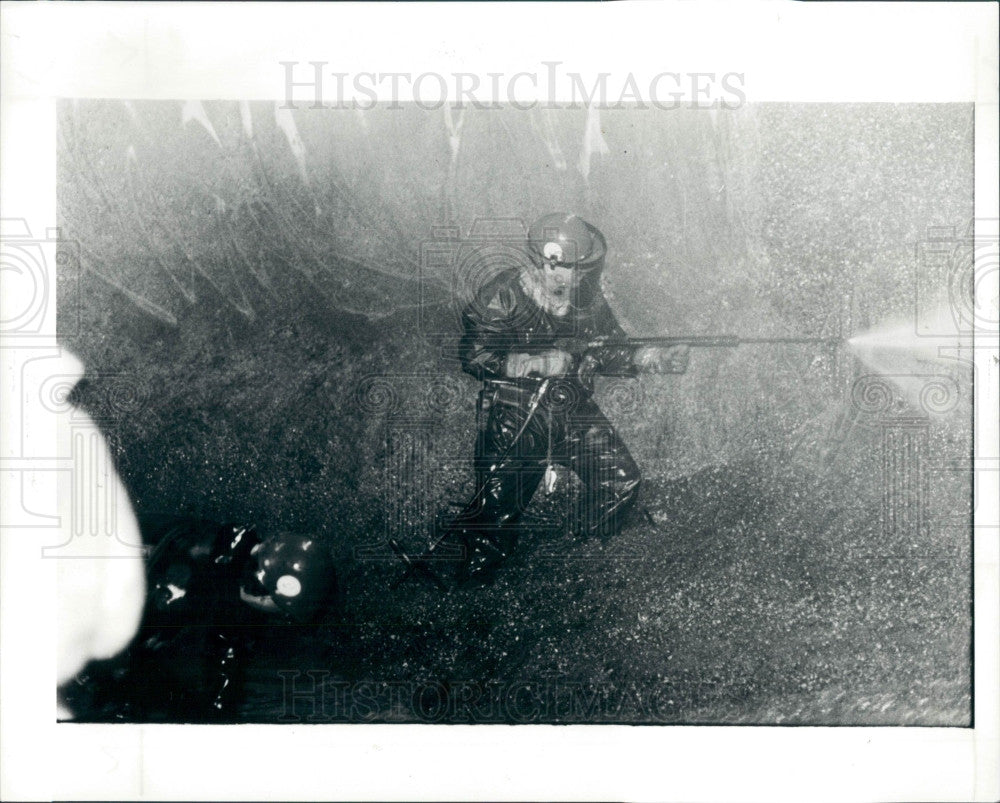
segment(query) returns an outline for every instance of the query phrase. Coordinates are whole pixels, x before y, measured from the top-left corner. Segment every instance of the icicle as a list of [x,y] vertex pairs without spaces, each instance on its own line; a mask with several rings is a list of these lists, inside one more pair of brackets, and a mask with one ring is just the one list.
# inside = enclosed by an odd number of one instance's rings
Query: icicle
[[168,324],[176,326],[178,322],[175,316],[168,311],[118,282],[92,268],[86,268],[87,273],[106,283],[122,294],[139,308],[156,318]]
[[580,156],[578,162],[578,168],[585,181],[589,178],[592,154],[608,154],[610,150],[605,140],[601,129],[599,111],[594,105],[588,105],[584,132]]
[[218,146],[221,147],[221,143],[210,120],[209,119],[201,101],[193,100],[184,102],[182,109],[182,126],[186,126],[189,122],[194,121],[200,124],[207,131]]
[[543,110],[532,111],[531,125],[546,146],[552,160],[552,166],[556,169],[561,171],[567,168],[566,162],[550,119]]
[[445,121],[448,131],[452,165],[454,166],[457,161],[461,142],[461,134],[464,123],[466,109],[464,107],[459,114],[457,123],[454,121],[450,105],[446,104],[443,107],[444,111]]
[[284,132],[297,163],[303,182],[309,186],[308,174],[306,170],[305,149],[290,109],[282,108],[279,102],[275,102],[275,119],[278,126]]
[[249,139],[253,139],[253,127],[251,110],[248,101],[239,101],[239,107],[242,125],[245,136]]
[[138,230],[144,236],[146,245],[156,262],[189,303],[193,303],[197,298],[193,290],[186,287],[180,282],[167,262],[163,250],[154,240],[145,220],[153,221],[163,229],[174,244],[184,251],[184,244],[165,224],[166,216],[157,208],[157,214],[148,215],[148,208],[144,214],[139,208],[145,209],[145,204],[140,204],[137,187],[140,170],[134,145],[130,144],[126,150],[126,174],[129,190],[128,199],[135,214],[135,223]]
[[451,105],[445,104],[443,108],[451,155],[444,184],[442,188],[443,195],[442,199],[444,206],[442,220],[453,220],[456,203],[456,192],[458,159],[461,143],[461,133],[464,125],[465,109],[462,109],[456,122],[453,116]]

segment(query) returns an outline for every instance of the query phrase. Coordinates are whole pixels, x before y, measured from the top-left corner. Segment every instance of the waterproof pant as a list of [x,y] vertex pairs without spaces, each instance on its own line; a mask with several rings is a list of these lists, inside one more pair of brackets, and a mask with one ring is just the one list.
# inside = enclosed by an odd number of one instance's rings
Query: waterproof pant
[[575,385],[554,386],[541,400],[525,425],[532,408],[533,388],[489,382],[480,395],[480,421],[475,458],[478,488],[484,489],[467,509],[462,524],[488,537],[507,553],[516,542],[516,523],[534,495],[550,463],[564,466],[577,474],[583,486],[569,526],[579,535],[609,536],[616,533],[637,496],[642,476],[630,453],[590,395]]

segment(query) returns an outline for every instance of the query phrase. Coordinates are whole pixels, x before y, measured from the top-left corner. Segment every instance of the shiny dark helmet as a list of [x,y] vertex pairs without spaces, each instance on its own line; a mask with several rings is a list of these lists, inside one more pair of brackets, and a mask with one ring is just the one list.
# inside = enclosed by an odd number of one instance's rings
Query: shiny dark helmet
[[60,689],[60,695],[78,720],[192,722],[234,718],[242,701],[247,659],[253,650],[267,648],[266,641],[283,622],[305,624],[320,622],[335,597],[336,575],[332,557],[319,541],[307,536],[284,534],[262,538],[253,525],[225,524],[189,517],[140,515],[143,538],[148,547],[146,565],[148,594],[140,628],[126,650],[108,661],[93,662]]

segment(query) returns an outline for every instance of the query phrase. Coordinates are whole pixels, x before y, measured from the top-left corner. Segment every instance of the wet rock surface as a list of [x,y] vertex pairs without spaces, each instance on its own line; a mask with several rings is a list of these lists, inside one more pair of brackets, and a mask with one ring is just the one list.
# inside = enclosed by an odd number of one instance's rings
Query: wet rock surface
[[[889,319],[911,321],[920,292],[948,290],[955,264],[923,264],[913,251],[931,226],[962,227],[972,218],[970,106],[761,105],[734,114],[602,115],[610,154],[595,160],[588,179],[552,168],[527,116],[469,115],[457,170],[440,175],[443,123],[438,116],[376,110],[364,118],[295,115],[306,153],[306,184],[268,107],[253,105],[254,133],[241,132],[237,104],[205,104],[220,144],[193,125],[178,127],[179,106],[81,103],[60,109],[60,224],[79,245],[80,271],[61,277],[60,320],[63,342],[84,360],[88,376],[72,397],[102,426],[136,507],[318,535],[340,565],[341,600],[321,627],[270,627],[257,640],[239,720],[257,722],[560,722],[967,725],[971,715],[971,375],[956,364],[932,369],[951,378],[954,398],[931,409],[856,385],[873,370],[856,359],[845,339]],[[456,323],[447,272],[416,282],[419,255],[440,220],[525,217],[570,207],[602,226],[612,248],[604,291],[628,332],[834,336],[835,344],[697,349],[686,375],[600,381],[596,395],[645,474],[639,509],[620,536],[606,542],[576,540],[563,525],[575,484],[563,472],[556,493],[533,502],[517,552],[488,587],[441,592],[419,578],[392,589],[404,568],[385,543],[392,536],[414,554],[424,547],[434,519],[471,497],[476,384],[442,355]],[[583,113],[554,117],[548,136],[576,143]]]
[[[441,419],[423,421],[424,449],[385,438],[393,419],[357,413],[357,395],[343,376],[360,372],[364,354],[318,366],[298,342],[252,337],[221,355],[225,368],[200,371],[197,364],[167,358],[168,348],[143,365],[158,392],[142,415],[117,422],[113,436],[121,471],[141,507],[156,507],[177,499],[179,511],[317,533],[339,559],[341,588],[338,606],[318,628],[275,627],[258,639],[239,719],[258,722],[620,722],[962,725],[969,718],[970,554],[967,528],[932,523],[920,531],[887,531],[878,482],[881,430],[858,428],[842,445],[832,466],[805,452],[783,462],[779,444],[684,474],[648,462],[640,502],[623,533],[609,541],[578,539],[564,525],[577,487],[564,471],[553,496],[536,495],[524,524],[519,549],[489,585],[441,591],[419,576],[393,589],[405,568],[384,543],[391,535],[415,554],[424,547],[432,517],[471,492],[472,382]],[[205,414],[185,413],[183,427],[158,427],[193,393],[216,400]],[[103,404],[99,379],[77,390],[80,404]],[[433,568],[451,585],[455,561],[442,559]],[[334,370],[343,378],[320,394],[315,391]]]

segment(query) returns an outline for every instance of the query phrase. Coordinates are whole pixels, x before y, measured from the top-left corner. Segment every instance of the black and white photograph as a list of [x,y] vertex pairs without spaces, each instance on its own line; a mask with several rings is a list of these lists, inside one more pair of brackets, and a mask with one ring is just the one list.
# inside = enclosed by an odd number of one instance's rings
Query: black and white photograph
[[755,104],[736,109],[286,109],[279,103],[74,101],[59,106],[59,235],[78,249],[77,293],[58,296],[79,306],[64,342],[88,368],[70,397],[102,427],[143,529],[148,597],[139,638],[111,665],[89,668],[63,689],[82,717],[100,721],[619,722],[969,725],[971,717],[971,338],[940,354],[908,320],[916,287],[924,325],[946,333],[971,309],[972,109],[964,104]]
[[[577,62],[561,34],[592,50],[605,38],[598,4],[509,4],[507,25],[559,43],[447,71],[384,42],[367,62],[314,34],[297,49],[291,23],[245,72],[267,72],[266,92],[212,77],[224,70],[201,29],[186,45],[148,34],[160,12],[134,16],[129,80],[102,92],[70,81],[40,112],[13,93],[4,104],[45,125],[45,200],[20,212],[5,190],[3,230],[5,301],[3,350],[17,386],[5,417],[4,582],[25,554],[45,577],[52,648],[39,654],[45,730],[61,748],[107,738],[108,774],[132,763],[106,799],[180,794],[160,772],[181,754],[206,773],[265,739],[304,761],[326,761],[324,746],[373,744],[359,766],[337,761],[343,785],[268,782],[266,795],[296,798],[707,799],[829,794],[796,776],[719,784],[646,768],[583,788],[563,775],[603,742],[638,759],[689,738],[711,775],[797,740],[928,741],[884,768],[936,754],[961,781],[909,787],[907,779],[836,778],[855,759],[811,754],[849,798],[990,799],[997,765],[976,778],[970,764],[997,732],[996,556],[997,184],[981,172],[996,160],[996,72],[943,91],[759,91],[752,65],[655,55],[644,32],[642,57]],[[148,72],[183,52],[206,60],[210,88],[179,94],[177,78]],[[456,33],[467,13],[403,4],[342,12],[355,22],[391,13],[412,21],[421,7]],[[29,174],[14,151],[38,130],[22,126],[4,138],[4,167],[21,187]],[[640,11],[628,3],[607,20],[665,22],[676,5]],[[249,787],[196,782],[185,794],[227,797]],[[533,781],[518,780],[517,750],[536,754]],[[32,607],[4,594],[4,626]],[[335,24],[337,11],[299,8],[295,17]],[[941,36],[990,46],[962,23]],[[760,30],[789,33],[764,13]]]

